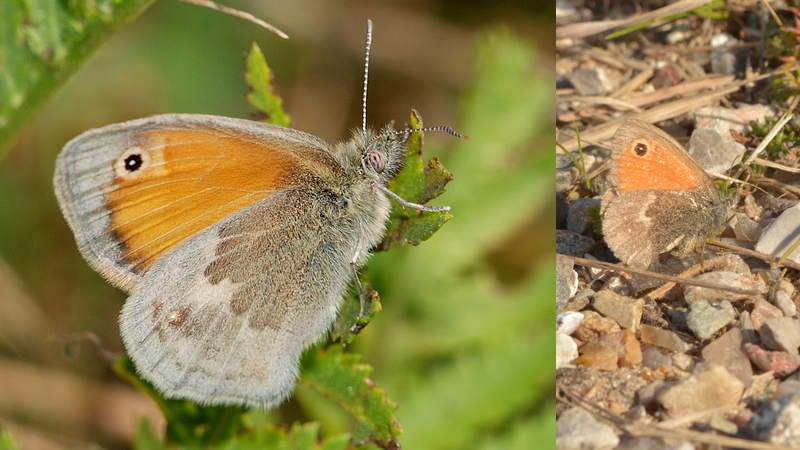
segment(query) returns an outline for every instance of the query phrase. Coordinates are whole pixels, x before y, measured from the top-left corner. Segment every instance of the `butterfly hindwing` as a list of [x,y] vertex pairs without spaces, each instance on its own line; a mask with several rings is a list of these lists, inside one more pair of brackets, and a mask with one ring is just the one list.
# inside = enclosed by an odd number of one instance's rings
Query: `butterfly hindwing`
[[344,241],[319,218],[338,214],[335,209],[318,202],[312,190],[300,187],[285,190],[237,213],[199,234],[155,264],[145,276],[145,281],[126,303],[121,314],[120,325],[125,345],[139,372],[168,397],[186,398],[209,404],[235,403],[261,407],[273,407],[289,395],[296,379],[300,354],[303,349],[323,336],[334,319],[350,276],[348,262],[355,250],[354,241]]

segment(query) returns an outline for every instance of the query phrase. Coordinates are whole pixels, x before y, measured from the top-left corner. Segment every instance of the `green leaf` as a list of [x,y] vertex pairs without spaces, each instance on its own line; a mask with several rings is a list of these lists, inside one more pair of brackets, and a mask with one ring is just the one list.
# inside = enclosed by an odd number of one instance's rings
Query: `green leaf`
[[301,363],[302,375],[299,383],[312,388],[333,400],[346,410],[356,421],[355,429],[351,436],[356,445],[371,441],[384,448],[390,445],[402,431],[393,416],[397,408],[395,403],[388,399],[385,391],[377,387],[374,382],[368,378],[373,368],[360,362],[360,355],[344,353],[340,346],[332,346],[328,348],[306,352]]
[[274,449],[297,450],[347,450],[350,441],[349,435],[345,434],[334,436],[318,442],[319,424],[314,422],[303,424],[294,423],[288,431],[283,427],[270,426],[264,427],[257,427],[250,429],[245,433],[238,436],[219,448],[224,449],[249,450]]
[[[455,358],[447,367],[442,367],[411,394],[403,399],[401,420],[404,426],[413,431],[404,437],[403,444],[409,448],[426,448],[456,449],[465,448],[480,434],[482,429],[500,426],[507,420],[551,395],[550,388],[555,380],[555,371],[550,363],[555,360],[555,327],[538,323],[539,332],[525,332],[520,329],[525,324],[540,322],[548,314],[554,318],[555,310],[547,305],[537,305],[532,303],[549,297],[555,288],[555,271],[545,270],[524,296],[531,304],[521,306],[515,311],[506,309],[505,314],[517,314],[525,319],[515,324],[508,315],[501,320],[495,320],[499,316],[483,318],[497,334],[497,344],[485,343],[485,347]],[[528,448],[554,448],[552,445],[528,446]],[[443,428],[449,430],[460,430],[460,433],[442,433]]]
[[247,99],[251,105],[255,107],[263,116],[262,121],[276,125],[287,127],[291,127],[291,118],[285,113],[282,103],[282,98],[278,95],[274,85],[274,76],[272,71],[267,64],[264,56],[258,45],[254,42],[246,59],[246,72],[245,77],[250,90],[247,95]]
[[360,300],[355,288],[350,290],[343,303],[338,315],[336,325],[331,332],[331,340],[346,345],[351,344],[360,331],[382,310],[382,306],[378,293],[372,289],[365,275],[359,274],[364,289],[365,305],[363,316],[359,317],[360,311]]
[[9,430],[2,430],[0,433],[0,450],[19,450],[19,447],[13,437],[13,436]]
[[[424,204],[445,192],[444,188],[447,183],[453,180],[453,176],[440,162],[436,157],[431,158],[425,165],[422,161],[423,133],[412,133],[408,139],[406,157],[403,171],[389,184],[389,188],[405,200],[414,203]],[[378,245],[378,250],[387,250],[393,242],[401,246],[408,244],[416,245],[429,238],[448,221],[454,217],[448,212],[423,212],[415,209],[405,208],[395,202],[387,226],[387,232],[382,243]],[[422,120],[418,113],[412,109],[411,116],[411,129],[419,129],[423,127]]]
[[[403,171],[389,184],[392,190],[407,201],[424,204],[445,192],[445,185],[453,180],[453,176],[439,161],[436,157],[431,158],[424,166],[422,160],[423,143],[424,133],[419,132],[409,135]],[[412,110],[410,117],[410,129],[420,129],[424,127],[422,119],[417,111]]]
[[553,399],[534,417],[517,420],[505,428],[502,434],[493,435],[488,438],[479,446],[474,447],[480,450],[527,450],[531,448],[531,443],[539,443],[541,448],[555,448],[556,412],[555,400]]
[[725,0],[713,0],[713,1],[694,10],[692,12],[704,18],[716,20],[728,20],[729,14]]
[[657,21],[651,20],[645,22],[630,26],[618,31],[611,33],[606,36],[606,40],[612,40],[618,37],[620,37],[651,26],[651,25]]
[[154,435],[149,423],[146,419],[142,419],[139,424],[136,435],[134,439],[134,450],[163,450],[165,447],[158,437]]
[[609,40],[649,27],[657,23],[662,24],[686,17],[695,14],[701,17],[714,20],[726,20],[728,17],[727,7],[724,0],[714,0],[707,4],[690,11],[673,15],[666,16],[634,25],[607,35],[605,39]]
[[107,0],[85,1],[28,0],[23,1],[5,0],[0,2],[0,58],[0,158],[26,123],[54,93],[114,32],[122,28],[149,7],[153,0]]

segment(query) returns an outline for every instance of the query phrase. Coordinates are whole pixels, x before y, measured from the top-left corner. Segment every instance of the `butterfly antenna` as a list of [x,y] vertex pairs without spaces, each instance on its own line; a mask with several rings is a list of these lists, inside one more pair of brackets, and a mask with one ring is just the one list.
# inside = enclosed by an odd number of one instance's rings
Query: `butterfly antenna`
[[[367,125],[367,93],[368,83],[369,63],[372,40],[373,25],[371,20],[367,20],[367,30],[365,50],[365,60],[362,105],[362,130],[366,135]],[[468,136],[463,135],[457,132],[449,126],[439,126],[435,127],[427,127],[419,129],[409,129],[401,131],[397,131],[386,133],[373,137],[370,142],[370,144],[381,138],[389,136],[396,135],[429,131],[443,131],[453,136],[461,139],[468,140]]]
[[469,137],[460,133],[456,131],[452,128],[448,126],[436,126],[434,127],[425,127],[421,129],[413,129],[408,131],[414,132],[437,131],[442,131],[455,137],[461,139],[465,140],[469,140]]
[[441,131],[445,132],[450,135],[464,140],[469,140],[469,137],[460,133],[456,131],[452,128],[448,126],[437,126],[433,127],[426,127],[417,129],[413,129],[409,128],[404,130],[394,131],[383,133],[374,137],[370,140],[370,144],[378,140],[389,136],[404,135],[408,133],[418,133],[430,131]]
[[372,41],[372,21],[368,19],[367,28],[365,58],[364,78],[362,102],[362,131],[366,134],[367,112],[366,113],[367,106],[367,90],[368,82],[369,62],[370,52]]

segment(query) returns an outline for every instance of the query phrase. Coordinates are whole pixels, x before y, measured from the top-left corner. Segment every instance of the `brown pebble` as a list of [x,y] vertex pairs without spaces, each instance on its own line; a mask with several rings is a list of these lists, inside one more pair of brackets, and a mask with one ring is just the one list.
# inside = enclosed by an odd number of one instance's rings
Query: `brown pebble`
[[800,357],[794,356],[788,353],[779,351],[768,351],[755,344],[749,343],[744,343],[743,348],[752,362],[757,366],[764,371],[773,371],[777,377],[784,376],[796,372],[800,367]]

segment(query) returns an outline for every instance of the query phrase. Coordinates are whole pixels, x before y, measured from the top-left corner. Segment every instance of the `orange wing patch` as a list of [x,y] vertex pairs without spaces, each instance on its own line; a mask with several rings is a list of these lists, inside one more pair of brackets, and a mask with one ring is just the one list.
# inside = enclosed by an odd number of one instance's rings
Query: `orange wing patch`
[[619,183],[618,188],[621,194],[637,190],[667,190],[686,191],[700,189],[706,181],[707,176],[697,163],[681,148],[670,149],[666,146],[670,143],[661,142],[651,137],[641,137],[632,141],[622,150],[617,159],[616,177]]
[[230,215],[286,187],[303,172],[307,172],[292,155],[245,136],[234,136],[207,128],[144,131],[135,137],[138,144],[127,149],[114,163],[115,179],[113,187],[106,196],[106,204],[111,212],[111,231],[123,245],[123,256],[137,270],[144,272],[166,253],[182,241]]

